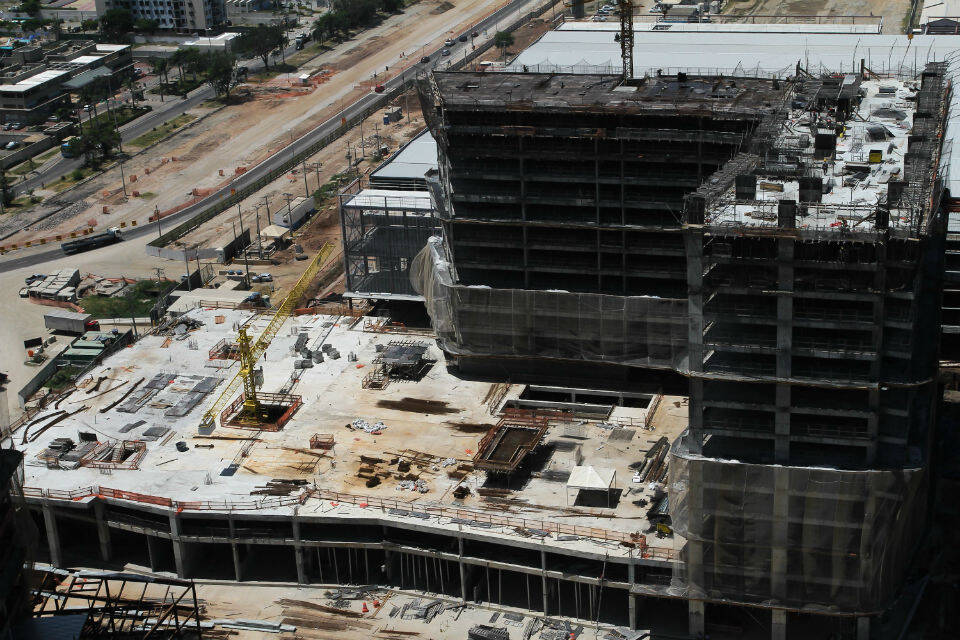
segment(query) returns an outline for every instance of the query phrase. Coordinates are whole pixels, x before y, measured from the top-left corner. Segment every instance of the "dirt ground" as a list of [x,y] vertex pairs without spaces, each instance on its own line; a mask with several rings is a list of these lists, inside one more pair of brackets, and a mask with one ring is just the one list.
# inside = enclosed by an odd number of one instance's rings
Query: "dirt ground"
[[889,34],[904,33],[904,21],[910,10],[910,0],[789,0],[785,3],[781,0],[728,0],[722,12],[734,15],[822,15],[845,16],[883,16],[883,32]]
[[298,94],[284,78],[247,86],[252,98],[243,104],[227,107],[205,117],[198,124],[123,165],[129,191],[137,190],[142,197],[123,197],[119,169],[111,170],[97,180],[97,198],[88,199],[87,207],[68,219],[12,237],[10,241],[25,240],[38,232],[44,236],[76,230],[88,226],[112,225],[136,220],[142,225],[155,210],[163,212],[188,203],[195,194],[202,194],[228,181],[239,170],[253,165],[331,117],[344,106],[370,90],[373,82],[382,81],[387,68],[390,75],[404,72],[418,61],[423,49],[457,33],[503,4],[503,0],[454,0],[450,9],[441,10],[442,0],[422,0],[400,15],[390,17],[378,26],[304,64],[296,74],[326,72],[322,82]]

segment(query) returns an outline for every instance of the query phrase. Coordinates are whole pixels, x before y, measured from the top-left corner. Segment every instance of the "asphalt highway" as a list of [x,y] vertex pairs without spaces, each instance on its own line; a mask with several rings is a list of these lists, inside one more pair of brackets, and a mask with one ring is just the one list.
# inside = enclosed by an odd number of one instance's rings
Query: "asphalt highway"
[[[231,189],[239,190],[257,181],[282,165],[285,161],[336,130],[340,125],[341,116],[349,119],[361,113],[380,98],[379,94],[370,92],[348,106],[344,110],[242,174],[226,185],[202,200],[176,213],[163,218],[162,226],[168,229],[199,213],[221,198],[229,196]],[[464,50],[472,47],[469,39],[464,43],[457,41],[450,48],[443,45],[422,55],[431,57],[429,63],[421,63],[414,68],[384,83],[387,92],[414,77],[416,73],[442,66],[463,56]],[[153,112],[142,117],[144,123],[136,126],[132,121],[129,128],[123,130],[124,139],[132,139],[160,123],[188,109],[190,103],[196,104],[212,96],[212,91],[206,86],[199,88],[184,101],[168,110]],[[0,272],[41,264],[64,255],[57,247],[16,257],[16,253],[8,259],[0,261]],[[531,9],[538,4],[538,0],[514,0],[465,31],[468,36],[474,31],[482,31],[496,25],[503,18],[528,5]],[[156,225],[148,225],[124,230],[125,239],[138,238],[157,233]],[[57,170],[61,173],[67,169],[67,165],[57,164]],[[442,49],[450,49],[450,56],[440,56]]]

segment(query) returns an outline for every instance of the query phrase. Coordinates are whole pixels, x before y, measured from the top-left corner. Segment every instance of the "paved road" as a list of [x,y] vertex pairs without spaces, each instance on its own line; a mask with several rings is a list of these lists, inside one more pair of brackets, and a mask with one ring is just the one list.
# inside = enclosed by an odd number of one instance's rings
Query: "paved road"
[[[221,198],[229,195],[231,189],[239,190],[265,176],[291,157],[337,129],[340,125],[340,115],[348,119],[361,113],[381,96],[371,92],[345,108],[340,114],[326,121],[308,133],[266,159],[211,195],[179,212],[165,217],[161,224],[167,229],[195,215]],[[385,83],[386,92],[399,86],[415,73],[442,66],[463,56],[464,49],[471,46],[471,42],[462,43],[458,41],[450,48],[451,56],[441,56],[440,52],[447,47],[441,46],[434,50],[423,54],[430,56],[430,63],[417,64],[417,69],[411,69]],[[0,262],[0,272],[36,265],[64,256],[58,247],[27,255],[23,255]],[[471,31],[482,31],[496,25],[502,19],[521,8],[528,10],[538,5],[540,0],[514,0],[467,30],[468,36]],[[128,229],[124,232],[125,238],[137,238],[158,232],[155,224]],[[198,87],[197,92],[203,91]]]

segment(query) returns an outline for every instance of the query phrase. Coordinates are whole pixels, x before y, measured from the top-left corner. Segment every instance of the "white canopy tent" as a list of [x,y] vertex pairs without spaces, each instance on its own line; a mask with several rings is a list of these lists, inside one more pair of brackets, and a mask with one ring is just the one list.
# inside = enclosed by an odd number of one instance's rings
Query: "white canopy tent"
[[616,474],[615,469],[598,469],[590,465],[581,465],[573,468],[566,484],[567,492],[566,491],[567,505],[569,507],[569,490],[572,489],[579,491],[584,489],[605,491],[607,495],[607,505],[609,508],[609,502],[610,490],[614,487]]

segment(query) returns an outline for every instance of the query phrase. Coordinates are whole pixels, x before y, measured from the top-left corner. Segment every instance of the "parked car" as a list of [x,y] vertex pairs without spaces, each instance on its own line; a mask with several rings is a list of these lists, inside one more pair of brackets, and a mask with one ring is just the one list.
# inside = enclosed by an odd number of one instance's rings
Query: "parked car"
[[441,56],[449,56],[451,53],[449,49],[443,49],[441,53]]
[[25,278],[25,284],[29,285],[41,280],[45,278],[45,274],[33,274]]
[[445,40],[445,45],[448,47],[453,46],[455,45],[455,41],[453,39],[449,39],[449,38]]
[[5,123],[3,126],[3,130],[5,130],[9,131],[12,127],[12,123]]
[[12,126],[13,130],[20,130],[24,128],[24,124],[19,122],[14,122]]
[[471,33],[471,37],[474,38],[475,38],[479,37],[479,33],[476,31],[475,31]]
[[461,35],[458,37],[459,42],[467,42],[468,38],[469,37],[465,34]]
[[11,150],[16,148],[18,146],[18,142],[16,141],[11,141],[6,144],[4,148],[7,150]]
[[420,63],[428,63],[430,62],[430,58],[429,56],[425,56],[421,58]]

